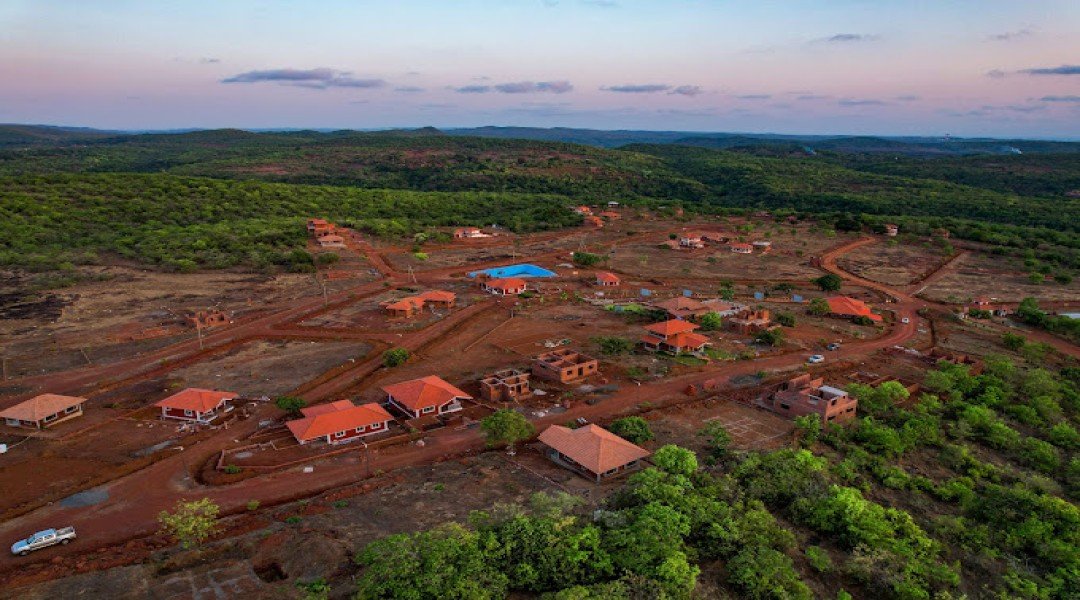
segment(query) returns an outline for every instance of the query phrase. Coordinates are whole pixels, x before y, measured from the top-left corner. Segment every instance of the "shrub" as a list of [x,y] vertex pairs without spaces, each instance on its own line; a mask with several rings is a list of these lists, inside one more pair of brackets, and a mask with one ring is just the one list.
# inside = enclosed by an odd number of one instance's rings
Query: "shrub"
[[219,506],[208,498],[204,498],[196,501],[178,501],[175,506],[173,512],[161,511],[158,516],[158,520],[161,525],[162,531],[177,540],[184,549],[199,545],[219,530],[218,522]]
[[249,500],[246,505],[247,510],[254,511],[258,509],[260,505],[260,501],[256,500]]
[[633,342],[627,338],[618,336],[596,336],[591,340],[597,347],[600,353],[607,356],[626,354],[633,350]]
[[574,263],[580,266],[585,267],[593,266],[605,261],[607,257],[597,254],[577,251],[572,254],[572,259]]
[[817,278],[813,280],[813,283],[817,285],[822,291],[837,291],[841,289],[843,283],[843,279],[837,275],[830,273]]
[[275,399],[275,405],[280,409],[292,415],[299,414],[302,408],[303,408],[308,404],[305,400],[301,398],[293,396],[282,396]]
[[713,331],[721,329],[722,325],[722,318],[717,312],[710,312],[699,317],[698,324],[703,331]]
[[512,409],[501,409],[481,420],[481,428],[485,433],[489,447],[508,445],[512,451],[514,443],[530,438],[535,432],[535,428],[522,414]]
[[697,458],[692,451],[675,445],[666,445],[656,451],[652,458],[652,462],[660,469],[671,474],[688,476],[694,473],[698,468]]
[[828,553],[822,548],[818,546],[808,546],[805,550],[806,557],[812,568],[821,573],[828,573],[832,568],[832,562]]
[[787,312],[783,312],[776,315],[776,321],[783,326],[788,327],[795,327],[797,322],[796,317],[793,313]]
[[612,422],[608,428],[611,432],[635,444],[640,444],[653,439],[653,434],[647,422],[642,417],[636,416],[632,416],[619,419]]
[[410,353],[408,349],[399,347],[387,350],[382,354],[383,364],[387,367],[391,368],[399,366],[405,363],[410,358]]

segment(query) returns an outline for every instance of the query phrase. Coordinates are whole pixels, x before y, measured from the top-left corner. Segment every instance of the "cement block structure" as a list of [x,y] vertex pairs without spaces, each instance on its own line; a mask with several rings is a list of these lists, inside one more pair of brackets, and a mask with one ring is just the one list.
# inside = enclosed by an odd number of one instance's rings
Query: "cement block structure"
[[562,383],[569,383],[586,378],[599,372],[599,363],[597,359],[571,349],[563,348],[540,354],[534,360],[532,366],[532,374],[541,379]]

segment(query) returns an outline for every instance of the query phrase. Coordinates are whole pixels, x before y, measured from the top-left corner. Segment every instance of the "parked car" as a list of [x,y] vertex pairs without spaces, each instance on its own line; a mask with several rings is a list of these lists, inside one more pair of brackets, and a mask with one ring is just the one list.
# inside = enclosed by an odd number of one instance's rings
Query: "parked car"
[[841,344],[833,342],[835,343],[829,343],[827,346],[827,350],[831,351],[835,351],[840,349],[840,345]]
[[816,355],[811,355],[808,359],[808,363],[812,364],[816,364],[821,363],[825,361],[825,356],[818,354],[814,354]]
[[903,324],[907,324],[910,323],[910,319],[908,317],[904,317],[900,320]]
[[25,539],[17,542],[11,546],[11,552],[16,555],[25,556],[34,551],[58,544],[65,545],[76,538],[76,533],[74,527],[69,526],[58,529],[48,529],[37,532]]

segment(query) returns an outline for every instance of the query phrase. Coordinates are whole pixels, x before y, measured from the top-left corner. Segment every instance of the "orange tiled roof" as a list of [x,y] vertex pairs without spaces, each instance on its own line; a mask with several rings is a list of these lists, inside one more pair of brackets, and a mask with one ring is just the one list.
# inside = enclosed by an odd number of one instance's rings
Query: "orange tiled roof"
[[883,319],[878,315],[872,313],[870,308],[866,304],[859,300],[844,296],[837,296],[826,299],[829,306],[830,312],[835,314],[855,316],[863,316],[867,317],[873,321],[880,321]]
[[6,409],[0,413],[0,418],[36,422],[74,406],[87,402],[85,398],[51,394],[42,394]]
[[645,327],[646,330],[657,334],[661,336],[668,336],[691,331],[696,330],[698,326],[687,321],[677,320],[673,319],[659,323],[652,324]]
[[232,399],[238,397],[236,393],[194,388],[187,388],[154,404],[159,407],[189,410],[199,412],[207,412],[216,408],[220,403],[222,399]]
[[683,296],[678,296],[655,304],[656,307],[670,312],[679,311],[693,311],[708,308],[704,304],[694,299]]
[[598,272],[596,275],[596,279],[597,281],[613,283],[620,283],[620,278],[616,275],[609,272]]
[[349,400],[343,400],[310,408],[315,409],[323,409],[318,411],[303,411],[306,417],[285,423],[298,441],[307,441],[329,435],[338,432],[367,426],[392,420],[392,416],[381,406],[376,403],[369,403],[358,406],[353,405]]
[[405,311],[423,308],[424,300],[423,298],[416,296],[411,297],[407,297],[392,303],[386,304],[384,308],[388,310]]
[[456,298],[456,294],[452,292],[441,290],[432,290],[421,293],[419,297],[425,301],[442,302],[453,302]]
[[312,417],[353,407],[354,405],[351,401],[345,399],[302,408],[301,413],[306,417]]
[[541,442],[563,454],[594,473],[600,474],[650,456],[650,452],[594,424],[576,429],[571,429],[557,425],[550,426],[538,438]]
[[456,397],[471,399],[472,397],[439,377],[433,375],[385,386],[381,388],[398,403],[411,410],[416,411],[428,407],[436,407],[448,403]]
[[709,338],[703,335],[694,333],[679,333],[669,338],[665,343],[671,346],[679,348],[697,348],[709,342]]
[[506,278],[494,279],[487,281],[485,285],[489,288],[493,288],[502,290],[515,289],[519,289],[525,287],[526,283],[523,279],[510,277],[512,278]]

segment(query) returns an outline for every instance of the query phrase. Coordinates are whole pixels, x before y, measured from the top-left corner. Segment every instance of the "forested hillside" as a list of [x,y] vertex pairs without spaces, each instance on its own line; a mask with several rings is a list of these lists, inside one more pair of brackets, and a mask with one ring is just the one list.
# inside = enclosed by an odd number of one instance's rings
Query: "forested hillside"
[[[1080,267],[1080,199],[1067,194],[1080,184],[1080,154],[919,158],[869,154],[787,152],[782,144],[722,150],[676,145],[633,145],[614,150],[557,142],[449,136],[435,129],[380,132],[298,132],[264,133],[236,130],[199,131],[186,133],[107,136],[102,132],[31,130],[34,136],[53,136],[48,144],[21,143],[0,150],[1,214],[0,263],[45,268],[87,259],[93,252],[111,252],[157,264],[214,267],[279,263],[283,252],[301,247],[303,240],[282,221],[317,214],[361,224],[374,233],[400,234],[435,225],[461,225],[495,221],[520,231],[579,223],[567,207],[613,200],[649,208],[680,206],[688,212],[717,213],[765,209],[817,214],[844,229],[879,226],[886,221],[899,222],[907,232],[925,233],[944,226],[960,237],[1036,251],[1042,259],[1072,268]],[[163,196],[177,204],[159,215]],[[411,194],[407,191],[454,192],[449,195]],[[274,201],[243,203],[261,194]],[[394,227],[376,226],[394,218]],[[360,195],[360,189],[385,191]],[[874,137],[858,143],[879,144]]]

